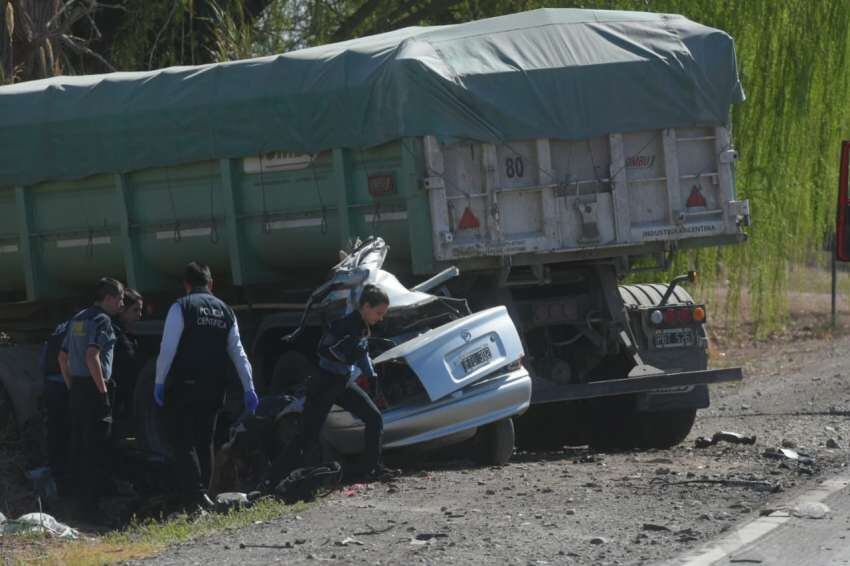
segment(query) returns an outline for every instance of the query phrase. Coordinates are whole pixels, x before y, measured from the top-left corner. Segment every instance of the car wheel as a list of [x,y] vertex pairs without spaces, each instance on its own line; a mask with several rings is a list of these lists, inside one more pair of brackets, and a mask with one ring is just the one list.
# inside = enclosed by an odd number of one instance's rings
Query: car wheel
[[274,395],[281,394],[296,395],[302,392],[308,377],[318,374],[318,368],[305,356],[299,352],[290,350],[280,356],[275,364],[269,386],[269,392]]
[[499,466],[507,464],[514,450],[515,438],[515,431],[513,421],[508,418],[484,426],[479,428],[477,434],[473,440],[475,448],[473,452],[473,457],[476,463],[482,465]]

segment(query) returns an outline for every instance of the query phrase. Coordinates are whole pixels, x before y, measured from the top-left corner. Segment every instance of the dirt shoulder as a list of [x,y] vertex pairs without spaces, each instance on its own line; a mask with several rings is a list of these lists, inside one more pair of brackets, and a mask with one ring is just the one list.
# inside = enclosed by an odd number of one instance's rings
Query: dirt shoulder
[[[691,549],[770,508],[782,506],[788,497],[837,471],[847,463],[850,407],[850,336],[832,336],[800,319],[790,332],[760,343],[720,334],[716,336],[715,361],[721,365],[744,365],[745,382],[714,387],[712,407],[700,412],[690,438],[672,450],[602,454],[579,447],[539,453],[517,452],[510,465],[500,468],[475,468],[468,462],[439,463],[412,469],[394,483],[354,486],[331,495],[299,514],[181,545],[142,563],[166,564],[221,563],[266,564],[270,562],[312,563],[316,560],[344,563],[395,564],[399,563],[624,564],[652,564]],[[726,429],[757,437],[753,445],[722,443],[701,450],[694,447],[694,439]],[[814,458],[813,465],[764,457],[765,450],[782,447],[782,443]]]

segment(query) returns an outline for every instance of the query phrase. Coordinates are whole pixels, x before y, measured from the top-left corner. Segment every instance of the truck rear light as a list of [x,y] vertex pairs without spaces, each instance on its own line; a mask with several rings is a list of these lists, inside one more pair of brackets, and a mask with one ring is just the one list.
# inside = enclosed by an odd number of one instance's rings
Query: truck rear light
[[679,322],[687,323],[691,322],[692,318],[692,314],[690,309],[685,308],[678,311],[678,316]]
[[662,324],[664,320],[664,316],[660,310],[653,310],[650,315],[650,321],[657,326]]
[[668,325],[672,325],[676,323],[678,318],[677,313],[675,309],[670,308],[664,311],[664,322]]
[[705,321],[706,315],[706,310],[702,307],[697,307],[693,309],[693,320],[697,322],[701,322]]

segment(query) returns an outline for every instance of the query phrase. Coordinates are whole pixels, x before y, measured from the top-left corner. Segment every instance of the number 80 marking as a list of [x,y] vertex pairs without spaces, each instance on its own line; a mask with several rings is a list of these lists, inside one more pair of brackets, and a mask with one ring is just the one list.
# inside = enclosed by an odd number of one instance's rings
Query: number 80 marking
[[522,159],[523,158],[519,156],[515,158],[506,158],[505,163],[505,173],[508,178],[513,178],[515,177],[520,178],[524,176],[524,165]]

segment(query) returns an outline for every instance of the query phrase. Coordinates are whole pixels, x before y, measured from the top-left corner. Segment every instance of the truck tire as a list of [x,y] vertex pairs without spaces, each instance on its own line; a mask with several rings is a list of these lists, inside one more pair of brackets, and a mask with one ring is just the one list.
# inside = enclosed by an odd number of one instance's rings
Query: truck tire
[[318,373],[318,368],[304,355],[298,351],[290,350],[282,354],[275,363],[268,389],[271,395],[282,394],[287,394],[291,395],[299,393],[305,385],[308,378]]
[[501,466],[507,464],[514,451],[515,433],[513,422],[510,417],[479,428],[474,439],[473,459],[478,465],[493,466]]
[[680,409],[671,411],[635,413],[635,420],[636,444],[638,448],[647,449],[653,448],[660,449],[670,448],[682,442],[688,435],[695,421],[696,409]]
[[144,367],[139,374],[134,392],[133,403],[135,422],[136,441],[139,449],[149,452],[170,460],[172,455],[172,451],[167,438],[164,420],[161,409],[154,403],[153,394],[156,368],[155,359],[149,361]]
[[[654,412],[639,412],[630,416],[630,428],[632,432],[633,442],[636,447],[646,449],[667,449],[680,443],[687,437],[695,421],[696,409],[685,408],[674,410]],[[620,286],[620,293],[626,305],[654,306],[659,304],[668,287],[664,284],[644,284],[640,285]],[[688,360],[678,360],[670,356],[645,357],[645,361],[661,369],[670,370],[678,369],[699,370],[708,369],[708,356],[705,348],[691,353]],[[694,303],[690,294],[683,288],[677,286],[667,304],[683,304]]]

